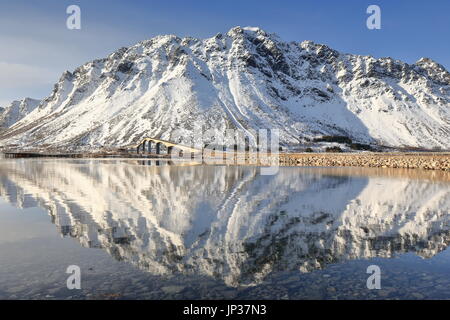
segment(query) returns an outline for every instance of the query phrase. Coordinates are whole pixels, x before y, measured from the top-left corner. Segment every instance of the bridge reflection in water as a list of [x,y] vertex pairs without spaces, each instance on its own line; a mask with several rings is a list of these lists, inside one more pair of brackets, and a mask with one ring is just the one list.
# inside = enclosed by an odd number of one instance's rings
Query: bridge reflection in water
[[[326,268],[330,264],[351,260],[379,257],[390,258],[409,251],[428,259],[448,247],[450,239],[450,186],[447,177],[434,173],[412,176],[410,171],[324,168],[281,168],[277,175],[267,176],[260,175],[256,167],[222,166],[179,166],[170,161],[150,160],[82,160],[22,159],[0,161],[0,193],[5,199],[19,207],[41,207],[46,209],[62,235],[75,238],[83,247],[103,249],[118,260],[129,262],[141,269],[156,275],[187,274],[203,275],[221,279],[229,286],[238,287],[258,284],[273,272],[297,270],[303,273]],[[144,171],[141,165],[151,165]]]

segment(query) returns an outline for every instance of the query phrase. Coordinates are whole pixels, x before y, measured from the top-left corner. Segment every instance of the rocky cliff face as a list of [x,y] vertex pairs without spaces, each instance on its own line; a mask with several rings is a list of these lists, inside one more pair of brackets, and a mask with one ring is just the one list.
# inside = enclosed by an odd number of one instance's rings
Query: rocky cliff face
[[389,58],[377,58],[341,53],[326,46],[309,41],[288,43],[260,29],[235,27],[225,34],[220,34],[208,39],[181,38],[174,36],[159,36],[119,50],[104,58],[87,63],[73,71],[64,73],[51,94],[38,108],[0,136],[0,142],[4,145],[42,147],[57,146],[65,148],[92,149],[108,146],[116,147],[129,144],[145,136],[174,140],[173,130],[183,130],[189,136],[194,129],[216,129],[223,132],[229,127],[245,130],[263,128],[281,130],[281,144],[294,145],[321,135],[346,135],[355,141],[399,147],[404,146],[450,149],[450,73],[437,63],[425,57],[412,65]]
[[424,257],[430,257],[444,250],[450,242],[450,190],[448,182],[426,180],[437,176],[426,172],[420,179],[396,174],[400,171],[361,170],[281,168],[279,174],[272,176],[261,176],[255,167],[149,167],[138,161],[84,161],[26,160],[21,162],[5,160],[0,163],[0,195],[15,205],[25,207],[40,206],[46,209],[62,234],[76,238],[85,247],[102,248],[118,260],[130,262],[145,271],[158,275],[168,275],[176,273],[205,275],[222,279],[230,286],[252,285],[261,282],[270,272],[299,270],[304,273],[324,268],[329,264],[347,260],[380,257],[390,258],[405,252],[413,252]]

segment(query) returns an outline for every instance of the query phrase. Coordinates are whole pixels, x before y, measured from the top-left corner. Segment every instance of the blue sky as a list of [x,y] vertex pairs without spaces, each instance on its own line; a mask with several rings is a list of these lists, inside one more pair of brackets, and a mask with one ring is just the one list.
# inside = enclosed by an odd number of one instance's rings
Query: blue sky
[[[175,34],[180,36],[209,37],[219,32],[225,32],[234,26],[258,26],[271,33],[276,33],[285,41],[296,41],[311,40],[328,45],[335,49],[345,52],[383,57],[387,56],[413,63],[421,57],[430,57],[450,69],[450,1],[441,0],[429,1],[401,0],[316,0],[266,1],[262,0],[192,1],[84,0],[79,1],[51,0],[0,0],[0,106],[4,106],[9,101],[27,96],[41,98],[47,96],[63,71],[71,70],[92,59],[103,57],[120,47],[127,46],[159,34]],[[67,30],[66,25],[66,7],[73,3],[81,7],[82,30]],[[366,28],[366,8],[372,4],[380,5],[382,17],[381,30],[370,30]]]

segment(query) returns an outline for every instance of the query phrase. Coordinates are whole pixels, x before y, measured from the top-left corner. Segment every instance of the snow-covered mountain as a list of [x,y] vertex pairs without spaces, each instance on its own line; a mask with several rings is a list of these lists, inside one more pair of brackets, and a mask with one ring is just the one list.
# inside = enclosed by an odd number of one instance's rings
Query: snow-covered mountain
[[230,286],[250,285],[261,282],[270,272],[299,270],[305,272],[326,268],[328,264],[349,260],[379,257],[390,258],[405,252],[412,252],[426,258],[431,257],[447,248],[450,243],[450,195],[449,176],[444,174],[438,176],[429,172],[401,174],[401,170],[322,168],[281,168],[278,174],[269,176],[259,175],[257,167],[219,166],[144,166],[144,161],[96,160],[78,161],[31,159],[19,161],[5,159],[0,162],[0,195],[9,202],[20,207],[39,206],[46,209],[62,234],[76,238],[82,246],[103,249],[117,259],[131,263],[143,270],[156,275],[170,275],[174,273],[205,275],[222,279]]
[[442,66],[427,58],[422,58],[413,65],[389,58],[377,59],[373,57],[341,53],[326,46],[308,41],[300,42],[287,42],[258,28],[235,27],[225,34],[220,34],[208,39],[182,38],[172,35],[156,37],[116,51],[105,58],[89,62],[72,72],[66,71],[55,86],[53,92],[32,112],[0,136],[0,145],[15,145],[32,148],[55,146],[69,148],[93,148],[125,146],[145,136],[174,140],[173,132],[177,129],[185,130],[186,137],[195,129],[216,129],[223,132],[228,128],[251,129],[280,129],[281,143],[294,146],[308,139],[323,135],[345,135],[356,141],[397,147],[403,146],[450,149],[450,73]]
[[40,101],[35,99],[25,98],[19,101],[14,101],[5,108],[0,108],[0,129],[5,129],[10,127],[22,119],[31,112],[39,105]]

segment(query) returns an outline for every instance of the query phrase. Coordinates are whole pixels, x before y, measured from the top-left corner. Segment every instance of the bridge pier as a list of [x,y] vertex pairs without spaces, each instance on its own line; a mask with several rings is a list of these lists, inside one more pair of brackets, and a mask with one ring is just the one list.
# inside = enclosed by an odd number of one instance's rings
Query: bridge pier
[[141,148],[143,152],[145,151],[144,144],[139,144],[137,147],[137,154],[140,154],[141,152]]
[[[138,154],[142,153],[145,154],[152,153],[152,148],[154,144],[155,154],[160,155],[162,152],[162,145],[167,149],[167,154],[171,156],[174,152],[178,152],[181,158],[186,151],[189,154],[191,154],[191,158],[195,158],[194,154],[201,151],[203,154],[204,150],[198,149],[191,147],[181,145],[168,141],[146,137],[141,140],[139,144],[134,146],[133,148],[136,148],[136,153]],[[215,151],[216,149],[214,149],[213,153],[220,153]],[[221,148],[216,150],[219,150],[223,147],[219,147]],[[128,151],[132,151],[129,148]],[[224,151],[226,150],[224,147]]]
[[245,151],[245,152],[249,152],[250,150],[250,141],[249,137],[246,136],[244,139]]

